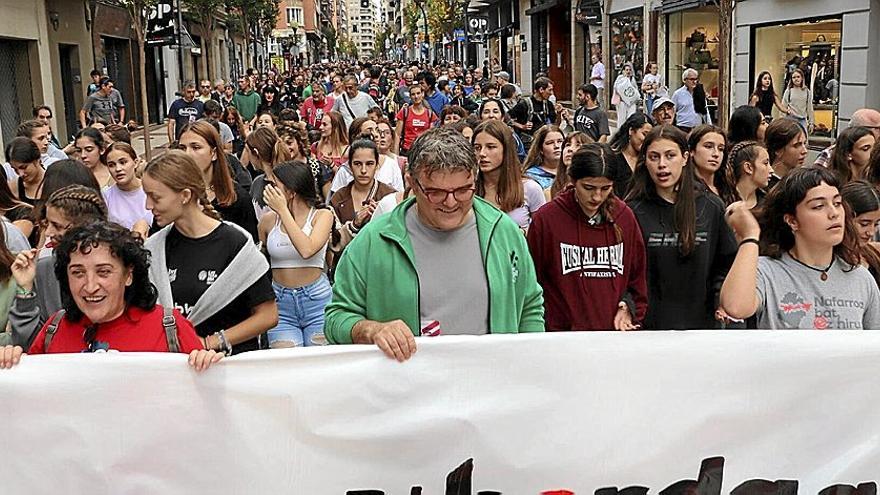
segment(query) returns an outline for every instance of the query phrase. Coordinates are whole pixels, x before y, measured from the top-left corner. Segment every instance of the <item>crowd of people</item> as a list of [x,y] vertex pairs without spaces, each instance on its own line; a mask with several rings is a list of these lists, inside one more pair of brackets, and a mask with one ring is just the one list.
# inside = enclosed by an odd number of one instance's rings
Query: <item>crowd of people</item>
[[[760,76],[752,103],[733,110],[726,129],[711,124],[696,70],[684,70],[681,86],[670,97],[651,63],[641,86],[632,82],[632,66],[612,85],[618,125],[612,136],[603,99],[604,69],[576,89],[576,109],[556,100],[553,81],[540,73],[527,94],[504,73],[452,64],[366,64],[299,67],[286,73],[249,71],[233,82],[187,82],[167,111],[168,148],[146,164],[133,149],[121,97],[110,80],[99,76],[80,116],[83,127],[65,149],[52,134],[52,109],[41,105],[6,146],[5,182],[0,187],[0,325],[0,368],[15,365],[24,353],[131,351],[187,352],[191,366],[202,371],[226,355],[261,349],[355,343],[376,345],[389,357],[403,361],[415,354],[419,336],[585,330],[758,329],[880,329],[880,250],[875,242],[880,218],[880,111],[861,108],[814,164],[806,163],[810,118],[801,111],[796,74],[786,95],[776,97],[769,77]],[[786,114],[771,120],[763,107],[776,105]]]

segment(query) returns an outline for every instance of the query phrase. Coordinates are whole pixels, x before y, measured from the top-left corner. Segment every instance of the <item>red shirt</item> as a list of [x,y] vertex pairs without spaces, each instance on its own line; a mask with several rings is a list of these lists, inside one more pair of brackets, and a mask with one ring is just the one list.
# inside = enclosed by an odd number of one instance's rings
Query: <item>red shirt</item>
[[334,97],[330,95],[325,96],[323,105],[316,104],[314,97],[308,97],[304,102],[300,110],[301,116],[309,125],[316,128],[318,127],[323,116],[331,111],[334,103]]
[[[109,345],[109,349],[124,352],[168,352],[165,330],[162,324],[163,308],[157,304],[152,310],[147,311],[131,306],[117,319],[99,325],[95,338],[95,343],[105,343]],[[86,350],[88,346],[83,339],[84,329],[92,323],[84,315],[79,322],[71,322],[66,315],[61,321],[51,342],[48,351],[43,348],[47,329],[52,318],[41,329],[28,352],[30,354],[63,353],[77,353]],[[180,351],[187,354],[194,350],[202,350],[203,346],[191,323],[175,309],[173,313],[176,320]]]
[[435,123],[439,121],[438,117],[428,106],[423,104],[422,107],[424,111],[420,114],[416,114],[414,107],[403,108],[397,112],[396,117],[397,121],[404,121],[404,140],[401,146],[403,150],[409,150],[412,144],[417,137],[432,127]]

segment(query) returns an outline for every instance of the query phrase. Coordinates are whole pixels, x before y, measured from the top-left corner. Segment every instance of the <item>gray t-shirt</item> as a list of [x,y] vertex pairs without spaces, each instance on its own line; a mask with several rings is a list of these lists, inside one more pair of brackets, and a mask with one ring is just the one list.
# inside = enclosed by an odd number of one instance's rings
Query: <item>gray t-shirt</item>
[[786,253],[779,259],[763,256],[758,260],[757,288],[759,303],[756,315],[758,329],[880,329],[880,290],[868,270],[861,265],[849,271],[849,265],[837,258],[829,271],[827,280],[821,281],[821,273],[801,265]]
[[2,220],[2,227],[4,231],[5,243],[7,248],[10,252],[15,253],[31,249],[30,243],[18,227],[11,223],[4,217]]
[[484,335],[488,333],[489,290],[481,254],[475,217],[472,213],[463,225],[454,231],[439,231],[421,223],[415,205],[406,212],[406,227],[413,250],[419,281],[419,295],[421,327],[425,328],[431,322],[438,321],[441,335],[462,334]]
[[89,96],[84,104],[83,109],[93,122],[99,118],[110,123],[119,123],[119,109],[125,107],[120,93],[114,89],[109,96],[104,96],[101,91],[96,92]]
[[346,128],[351,125],[352,121],[357,118],[367,116],[368,109],[379,106],[369,94],[363,92],[359,92],[355,98],[350,98],[346,92],[340,97],[335,99],[332,110],[341,113],[345,121]]

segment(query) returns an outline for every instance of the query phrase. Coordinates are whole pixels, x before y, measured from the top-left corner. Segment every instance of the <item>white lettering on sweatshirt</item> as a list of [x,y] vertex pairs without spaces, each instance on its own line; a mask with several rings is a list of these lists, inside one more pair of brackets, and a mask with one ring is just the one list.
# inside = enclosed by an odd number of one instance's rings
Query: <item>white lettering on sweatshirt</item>
[[561,266],[563,275],[578,271],[582,272],[581,276],[596,278],[611,278],[622,275],[624,270],[624,246],[622,242],[614,245],[597,247],[582,246],[560,243]]

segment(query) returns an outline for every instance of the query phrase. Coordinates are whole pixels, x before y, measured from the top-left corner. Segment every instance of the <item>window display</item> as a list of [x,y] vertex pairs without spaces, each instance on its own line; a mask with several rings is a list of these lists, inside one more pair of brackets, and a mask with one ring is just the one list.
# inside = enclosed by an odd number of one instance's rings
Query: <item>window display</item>
[[717,12],[714,7],[702,7],[669,14],[667,18],[667,38],[669,42],[669,48],[667,52],[667,73],[665,83],[669,88],[670,93],[682,86],[682,73],[687,68],[693,68],[699,72],[700,82],[705,90],[713,121],[717,121],[716,111],[719,93],[719,52],[718,35],[719,29]]
[[611,75],[605,79],[612,84],[623,70],[624,64],[631,63],[635,72],[636,81],[641,82],[643,76],[644,66],[643,21],[642,9],[636,9],[611,16],[611,28],[612,68]]
[[803,76],[803,84],[810,93],[813,115],[809,116],[810,140],[818,145],[831,140],[836,136],[838,86],[840,73],[839,58],[842,22],[839,18],[821,21],[799,22],[783,25],[756,28],[753,46],[757,47],[754,59],[753,76],[765,70],[770,72],[776,85],[776,91],[782,98],[786,89],[792,85],[792,76],[799,71]]

